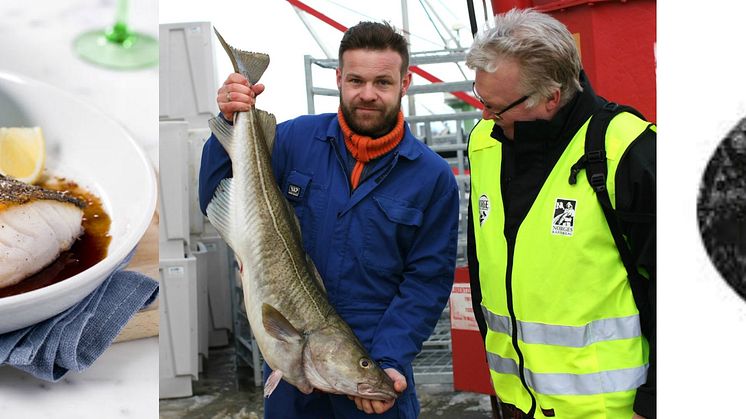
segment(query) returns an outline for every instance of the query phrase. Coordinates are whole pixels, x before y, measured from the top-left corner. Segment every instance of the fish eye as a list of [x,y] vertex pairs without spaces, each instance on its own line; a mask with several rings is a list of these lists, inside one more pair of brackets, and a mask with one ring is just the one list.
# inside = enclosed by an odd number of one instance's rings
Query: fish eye
[[369,359],[365,358],[361,358],[359,362],[360,367],[367,369],[368,368],[372,365],[372,363]]

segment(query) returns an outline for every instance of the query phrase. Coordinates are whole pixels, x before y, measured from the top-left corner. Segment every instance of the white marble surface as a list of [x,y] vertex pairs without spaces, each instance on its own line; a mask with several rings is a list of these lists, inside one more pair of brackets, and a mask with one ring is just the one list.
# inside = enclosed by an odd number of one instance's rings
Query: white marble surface
[[78,419],[125,418],[158,418],[158,338],[146,338],[112,345],[90,368],[80,373],[70,372],[56,383],[49,383],[10,367],[0,367],[0,416],[4,418],[74,418]]
[[[76,57],[72,48],[73,39],[81,32],[109,25],[113,22],[116,0],[71,0],[67,1],[35,0],[31,2],[0,1],[0,70],[38,79],[67,91],[109,115],[125,127],[142,146],[157,167],[158,157],[158,67],[133,71],[107,70],[87,63]],[[119,417],[154,418],[158,417],[158,338],[148,338],[113,345],[87,370],[80,373],[69,372],[59,383],[47,383],[9,367],[0,367],[0,418],[115,418]],[[158,3],[154,0],[129,0],[131,28],[157,37]]]

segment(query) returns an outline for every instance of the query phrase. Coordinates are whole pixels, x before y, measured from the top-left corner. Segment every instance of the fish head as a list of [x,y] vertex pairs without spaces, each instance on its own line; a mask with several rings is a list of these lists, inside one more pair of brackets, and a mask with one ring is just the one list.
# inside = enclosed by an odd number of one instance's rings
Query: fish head
[[330,324],[320,329],[313,330],[308,334],[303,354],[304,360],[304,371],[307,378],[314,387],[329,393],[350,395],[378,400],[391,400],[397,397],[392,380],[368,354],[350,328],[340,320],[340,323]]

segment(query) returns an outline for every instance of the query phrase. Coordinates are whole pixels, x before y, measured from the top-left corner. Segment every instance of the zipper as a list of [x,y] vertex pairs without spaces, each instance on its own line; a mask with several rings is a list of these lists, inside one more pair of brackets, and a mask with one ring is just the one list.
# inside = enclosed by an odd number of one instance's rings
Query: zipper
[[530,409],[526,416],[533,419],[537,404],[536,398],[530,389],[527,383],[525,369],[525,360],[518,344],[517,320],[513,303],[512,290],[512,270],[514,257],[515,243],[515,237],[506,237],[508,246],[508,257],[506,269],[506,290],[507,306],[511,321],[511,333],[512,343],[518,357],[519,377],[523,386],[530,396],[532,403]]
[[388,175],[393,169],[397,162],[398,160],[399,152],[398,150],[393,153],[393,156],[391,160],[385,168],[383,173],[375,178],[375,183],[377,184],[381,183],[383,179],[385,179]]

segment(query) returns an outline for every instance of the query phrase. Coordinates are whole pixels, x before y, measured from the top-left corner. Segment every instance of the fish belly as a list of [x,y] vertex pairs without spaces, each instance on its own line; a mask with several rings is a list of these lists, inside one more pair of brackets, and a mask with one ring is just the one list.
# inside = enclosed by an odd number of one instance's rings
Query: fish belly
[[286,381],[302,390],[310,391],[312,387],[306,376],[302,366],[303,352],[303,341],[290,339],[286,341],[276,339],[268,334],[263,324],[262,315],[262,304],[268,304],[272,305],[273,299],[266,295],[266,290],[257,289],[256,280],[242,277],[244,300],[248,319],[253,333],[264,359],[273,371],[281,371]]

